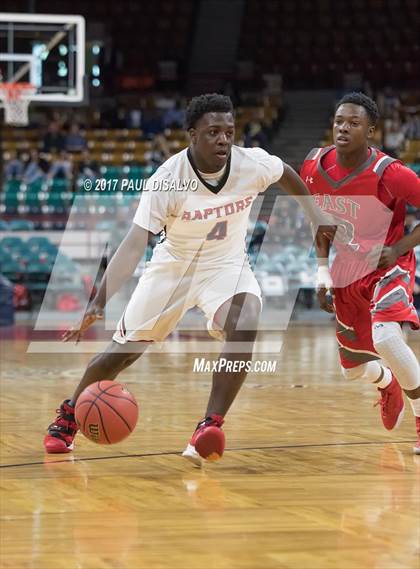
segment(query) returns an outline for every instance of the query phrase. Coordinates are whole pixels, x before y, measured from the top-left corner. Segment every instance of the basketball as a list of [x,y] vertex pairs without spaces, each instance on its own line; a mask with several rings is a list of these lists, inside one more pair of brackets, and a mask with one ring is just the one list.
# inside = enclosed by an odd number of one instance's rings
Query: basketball
[[135,398],[122,384],[111,381],[100,381],[87,387],[78,398],[75,408],[75,419],[82,433],[90,440],[99,444],[115,444],[129,436],[136,426],[138,417],[138,405]]

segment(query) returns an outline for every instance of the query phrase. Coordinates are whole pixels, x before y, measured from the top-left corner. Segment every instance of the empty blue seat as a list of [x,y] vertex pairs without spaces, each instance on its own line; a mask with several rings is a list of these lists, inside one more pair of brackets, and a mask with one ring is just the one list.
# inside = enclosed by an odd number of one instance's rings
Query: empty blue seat
[[19,237],[9,236],[11,237],[5,237],[1,240],[0,245],[1,248],[10,252],[10,251],[15,250],[21,250],[24,246],[23,240]]
[[32,237],[28,239],[27,244],[28,250],[33,251],[45,250],[48,249],[51,244],[48,238],[40,236],[41,237]]
[[29,231],[33,230],[35,226],[33,221],[24,219],[20,220],[11,220],[9,224],[9,227],[11,231]]

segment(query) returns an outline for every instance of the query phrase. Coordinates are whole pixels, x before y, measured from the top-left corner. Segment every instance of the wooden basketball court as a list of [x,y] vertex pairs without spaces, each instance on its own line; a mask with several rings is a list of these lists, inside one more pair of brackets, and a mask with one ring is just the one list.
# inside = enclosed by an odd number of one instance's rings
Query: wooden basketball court
[[[377,391],[370,385],[346,382],[340,378],[332,326],[295,326],[287,333],[276,375],[250,375],[226,422],[227,449],[222,461],[208,465],[201,471],[179,456],[204,408],[210,384],[210,375],[192,373],[192,355],[146,355],[120,377],[140,402],[141,412],[136,432],[121,444],[102,448],[78,436],[74,455],[44,455],[42,443],[45,428],[54,418],[54,409],[74,388],[90,355],[26,354],[27,341],[11,338],[2,342],[1,421],[2,552],[0,565],[6,569],[417,569],[419,565],[419,456],[413,456],[414,422],[409,407],[400,430],[388,433],[380,425],[378,408],[373,409]],[[419,353],[419,339],[411,336],[412,347]]]

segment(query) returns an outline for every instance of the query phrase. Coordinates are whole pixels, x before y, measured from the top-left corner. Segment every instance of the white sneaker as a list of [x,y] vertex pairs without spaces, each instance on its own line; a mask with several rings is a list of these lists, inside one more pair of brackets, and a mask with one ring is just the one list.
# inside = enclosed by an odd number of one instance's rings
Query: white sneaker
[[202,458],[198,453],[193,445],[189,444],[188,444],[186,448],[182,454],[182,456],[198,467],[201,468],[203,464],[203,460]]

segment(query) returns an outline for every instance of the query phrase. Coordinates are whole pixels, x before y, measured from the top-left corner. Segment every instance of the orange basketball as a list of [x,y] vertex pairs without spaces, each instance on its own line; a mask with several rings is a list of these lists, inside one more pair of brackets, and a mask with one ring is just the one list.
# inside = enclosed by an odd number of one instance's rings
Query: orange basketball
[[100,381],[87,387],[81,394],[77,400],[75,408],[75,414],[76,422],[83,434],[90,440],[99,444],[113,444],[122,441],[134,430],[138,417],[138,405],[133,395],[122,385],[113,381]]

